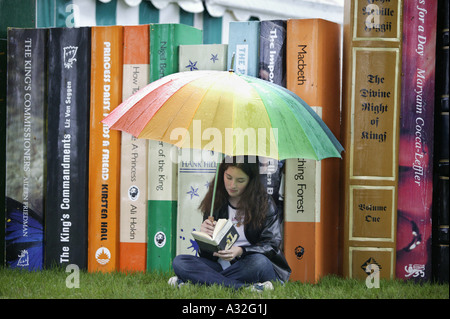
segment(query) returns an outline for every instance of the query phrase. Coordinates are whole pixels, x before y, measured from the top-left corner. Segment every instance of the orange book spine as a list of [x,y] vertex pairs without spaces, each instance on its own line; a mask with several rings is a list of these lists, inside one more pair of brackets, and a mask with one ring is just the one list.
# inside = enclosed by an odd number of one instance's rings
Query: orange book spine
[[[339,270],[338,246],[339,240],[339,216],[338,212],[339,194],[339,171],[340,159],[332,158],[319,161],[304,159],[290,159],[286,161],[285,219],[284,248],[285,254],[292,271],[291,280],[314,283],[327,274],[336,274]],[[287,88],[298,95],[306,102],[319,114],[335,136],[339,137],[340,133],[340,25],[321,19],[293,19],[287,21],[287,55],[286,66]]]
[[[147,234],[147,169],[148,141],[144,139],[137,139],[127,132],[122,132],[121,156],[120,203],[120,270],[124,272],[146,270]],[[138,25],[136,26],[124,26],[123,75],[123,101],[149,83],[149,25]]]
[[119,195],[120,169],[120,132],[111,130],[100,121],[121,102],[122,98],[123,33],[123,26],[92,27],[91,82],[90,138],[89,145],[89,199],[88,222],[88,271],[93,272],[97,271],[108,272],[117,270],[119,259],[119,211],[120,199]]
[[391,279],[395,277],[397,212],[398,172],[398,153],[401,95],[401,77],[403,0],[368,3],[360,0],[346,0],[344,7],[343,65],[342,144],[345,148],[342,164],[342,198],[341,202],[343,219],[343,276],[364,280],[372,279],[371,285],[375,284],[375,278]]

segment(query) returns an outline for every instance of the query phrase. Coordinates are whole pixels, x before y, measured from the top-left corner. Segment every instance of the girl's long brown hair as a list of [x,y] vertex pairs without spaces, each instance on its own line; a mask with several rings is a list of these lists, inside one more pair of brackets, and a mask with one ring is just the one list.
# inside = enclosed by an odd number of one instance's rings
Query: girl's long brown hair
[[[224,185],[224,173],[230,166],[235,167],[240,169],[249,177],[249,181],[239,203],[239,207],[236,207],[236,217],[239,219],[243,218],[244,225],[251,225],[256,228],[262,227],[268,210],[268,195],[261,181],[259,173],[259,165],[256,157],[240,156],[231,158],[227,156],[220,165],[219,170],[215,178],[217,178],[217,187],[214,205],[214,210],[219,209],[222,205],[228,201],[229,196]],[[208,191],[201,203],[199,208],[204,215],[210,213],[214,186],[214,178],[211,183]]]

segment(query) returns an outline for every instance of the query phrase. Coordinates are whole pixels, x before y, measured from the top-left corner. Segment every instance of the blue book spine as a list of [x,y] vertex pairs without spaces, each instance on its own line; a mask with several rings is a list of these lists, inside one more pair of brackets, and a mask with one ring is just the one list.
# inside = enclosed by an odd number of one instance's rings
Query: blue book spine
[[[233,69],[235,73],[248,75],[256,77],[258,76],[259,66],[259,53],[260,31],[260,21],[248,21],[246,22],[230,22],[229,27],[229,35],[228,52],[227,65],[228,69]],[[234,55],[234,64],[232,67],[231,63]]]

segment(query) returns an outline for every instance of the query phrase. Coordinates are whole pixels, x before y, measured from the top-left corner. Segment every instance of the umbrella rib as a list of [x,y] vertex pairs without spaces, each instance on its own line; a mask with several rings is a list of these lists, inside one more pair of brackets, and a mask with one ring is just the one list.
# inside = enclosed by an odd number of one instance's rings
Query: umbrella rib
[[[114,129],[126,131],[143,138],[165,141],[181,147],[196,147],[213,144],[203,140],[204,129],[217,128],[222,135],[216,135],[215,131],[210,136],[221,139],[221,152],[231,156],[243,151],[247,153],[259,152],[260,146],[272,155],[275,148],[278,159],[297,157],[321,159],[327,157],[340,157],[342,147],[337,139],[313,109],[298,96],[284,87],[256,78],[231,72],[215,71],[196,71],[192,72],[181,72],[153,82],[144,91],[137,95],[139,101],[128,100],[120,105],[120,110],[111,112],[104,123],[111,123]],[[205,127],[200,130],[200,136],[192,136],[201,140],[186,145],[187,137],[191,133],[198,135],[198,130],[194,124],[199,121]],[[180,141],[176,143],[170,139],[173,131],[180,127],[186,131],[182,133]],[[256,132],[246,131],[251,128],[258,130],[257,146],[248,144]],[[269,129],[269,135],[259,136],[259,128]],[[252,147],[244,151],[247,144]],[[158,85],[158,81],[166,82]]]
[[[168,122],[168,124],[162,135],[165,136],[166,136],[168,132],[171,127],[171,125],[178,116],[183,109],[183,107],[192,95],[196,93],[194,92],[195,91],[191,92],[184,102],[183,102],[174,115]],[[190,121],[189,123],[192,123],[192,117]],[[198,107],[197,105],[196,110]],[[192,113],[195,114],[195,112]],[[184,141],[184,138],[183,139]]]
[[116,118],[115,122],[110,123],[112,127],[119,119],[121,117],[133,108],[135,104],[136,104],[143,98],[148,94],[159,87],[166,84],[166,83],[171,81],[171,78],[167,77],[167,78],[163,79],[159,82],[153,82],[148,84],[143,88],[134,94],[129,97],[124,101],[117,107],[112,110],[109,115],[103,121],[109,122],[111,118]]
[[[202,72],[200,71],[196,71],[199,73],[193,72],[184,72],[184,81],[177,87],[173,91],[164,102],[162,102],[160,106],[148,120],[144,127],[155,117],[166,102],[170,101],[171,97],[182,89],[192,81],[196,80],[206,75],[199,72]],[[168,128],[163,132],[162,136],[163,136],[167,133],[168,129]],[[156,99],[154,99],[150,105],[159,98],[159,94]],[[133,123],[138,120],[139,117],[136,117],[133,121]],[[141,114],[141,115],[145,113],[146,109],[145,108]],[[160,88],[164,89],[164,86]],[[174,122],[172,120],[170,123]],[[179,112],[178,110],[177,115]],[[169,127],[170,125],[166,126]],[[171,82],[166,83],[167,84]],[[167,76],[168,77],[171,75]],[[156,80],[159,81],[161,80]]]
[[[191,97],[196,93],[195,90],[193,90],[178,109],[167,126],[166,130],[164,132],[163,136],[166,136],[171,126],[171,125],[178,116],[183,109],[183,106],[188,102],[190,97]],[[208,86],[204,91],[195,108],[189,121],[187,126],[188,128],[192,125],[195,114],[202,103],[209,89],[216,82],[211,82]],[[215,71],[211,71],[203,75],[195,79],[195,80],[199,80],[206,76],[208,76],[210,72],[214,72]],[[185,84],[183,87],[187,85],[192,84],[193,81],[190,82]],[[201,72],[199,71],[191,71],[194,72]],[[182,142],[184,139],[183,137]]]
[[[305,132],[313,132],[313,128],[309,125],[308,121],[304,121],[295,113],[293,108],[291,107],[290,103],[286,103],[288,107],[284,109],[284,112],[289,112],[288,116],[279,112],[278,111],[278,115],[280,115],[284,118],[288,118],[293,119],[298,123],[299,129],[301,129]],[[284,90],[279,90],[280,86],[276,86],[270,82],[264,81],[265,86],[266,85],[272,86],[275,88],[271,92],[272,94],[275,93],[277,97],[284,101],[285,97],[280,93]],[[250,83],[252,83],[255,90],[260,91],[258,92],[264,93],[269,97],[266,93],[264,87],[260,86],[260,81],[263,81],[259,79],[250,79]],[[319,145],[319,143],[314,143],[311,141],[310,134],[303,134],[304,138],[304,142],[307,143],[312,150],[316,151],[315,145]],[[270,124],[273,128],[273,120],[268,112]],[[315,135],[311,136],[315,138]],[[275,110],[275,108],[272,109]]]
[[[130,121],[128,122],[126,127],[123,127],[128,130],[129,130],[133,127],[141,126],[145,127],[145,126],[151,118],[150,116],[150,118],[145,125],[138,125],[135,123],[139,121],[141,116],[147,112],[148,112],[148,106],[147,108],[143,108],[139,111],[141,112],[136,112],[136,116]],[[154,99],[153,98],[149,104],[150,105],[151,105],[161,97],[158,94]],[[154,114],[156,114],[159,110],[162,107],[160,106],[158,110],[156,110]],[[135,105],[141,102],[142,101],[138,101]],[[163,105],[161,104],[166,103],[164,102],[160,104]],[[153,114],[152,118],[154,116]],[[140,128],[139,132],[141,130]]]
[[[125,100],[120,105],[110,112],[110,114],[101,121],[107,123],[111,128],[127,131],[130,127],[134,126],[135,122],[146,112],[148,108],[144,107],[140,113],[136,112],[137,116],[125,123],[120,125],[123,127],[116,126],[116,122],[123,116],[136,106],[143,99],[154,91],[164,87],[168,84],[177,82],[172,82],[180,75],[179,74],[174,74],[168,75],[160,79],[154,81],[148,84],[143,88]],[[198,73],[190,72],[184,72],[182,79],[182,85],[175,90],[178,91],[182,87],[193,79],[203,76],[204,71],[198,71]],[[148,105],[153,104],[161,95],[157,95]],[[155,113],[156,114],[158,112],[159,108]]]

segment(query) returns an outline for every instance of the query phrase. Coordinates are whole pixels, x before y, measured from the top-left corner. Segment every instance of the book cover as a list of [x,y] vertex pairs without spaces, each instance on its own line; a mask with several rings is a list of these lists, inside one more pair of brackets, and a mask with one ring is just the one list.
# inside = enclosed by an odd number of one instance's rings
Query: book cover
[[91,50],[90,46],[91,34],[90,28],[49,28],[48,75],[48,103],[47,178],[46,197],[45,228],[45,267],[75,265],[82,269],[87,269],[87,229],[88,207],[88,144],[90,99],[90,62]]
[[403,28],[402,59],[401,98],[399,144],[398,148],[399,156],[399,170],[398,183],[396,277],[402,279],[431,280],[431,245],[432,223],[434,118],[436,30],[437,7],[434,3],[428,2],[420,4],[406,0],[403,6],[403,20],[408,27]]
[[[227,66],[228,69],[232,68],[237,73],[258,77],[259,67],[259,51],[260,29],[260,21],[233,22],[235,21],[229,23],[229,32]],[[232,58],[234,54],[234,65],[231,67]]]
[[[121,132],[121,139],[120,210],[120,271],[146,271],[147,244],[147,187],[148,139],[138,139],[126,132]],[[122,100],[124,100],[145,86],[149,80],[149,25],[140,25],[138,26],[124,26],[123,80]]]
[[239,237],[239,235],[231,220],[227,219],[219,219],[217,222],[212,236],[209,235],[200,231],[193,231],[191,233],[200,249],[202,251],[211,253],[230,249]]
[[[176,250],[176,254],[189,254],[198,255],[199,248],[196,241],[191,237],[191,231],[199,228],[203,220],[203,215],[198,208],[209,188],[210,184],[216,173],[217,164],[220,160],[217,153],[215,154],[209,151],[194,149],[181,149],[179,153],[178,176],[178,196]],[[227,44],[219,44],[209,45],[203,44],[201,45],[180,45],[179,64],[180,71],[210,70],[225,71],[227,60]]]
[[[286,88],[286,20],[265,20],[260,22],[259,67],[258,77]],[[281,220],[283,217],[283,202],[282,185],[284,183],[283,176],[283,172],[285,161],[279,161],[275,159],[266,157],[259,157],[261,181],[266,188],[268,194],[272,196],[278,208]]]
[[396,249],[399,127],[401,80],[402,14],[403,1],[397,1],[372,4],[359,0],[346,0],[344,13],[343,84],[342,124],[341,139],[345,149],[342,162],[342,178],[343,246],[343,273],[345,277],[366,279],[374,268],[378,270],[380,278],[391,279],[395,277]]
[[[177,148],[169,144],[158,141],[149,141],[148,166],[148,238],[147,261],[147,270],[170,271],[176,251],[177,187]],[[179,71],[179,46],[189,44],[202,44],[202,31],[186,25],[178,24],[155,24],[149,26],[150,32],[150,82],[168,75]]]
[[[338,273],[339,264],[338,259],[339,243],[339,222],[337,209],[339,201],[339,168],[340,160],[336,158],[325,159],[321,161],[300,158],[286,160],[285,191],[284,209],[285,215],[284,252],[292,270],[291,279],[306,282],[316,282],[325,275]],[[340,70],[339,66],[340,58],[340,26],[335,23],[320,19],[293,19],[287,21],[287,88],[299,96],[314,109],[327,125],[335,136],[340,136]]]
[[6,155],[6,224],[5,238],[6,252],[6,266],[13,268],[20,268],[32,270],[42,269],[44,259],[44,207],[46,175],[46,79],[47,29],[27,29],[9,28],[7,36],[7,64]]
[[123,56],[123,26],[109,26],[107,27],[92,27],[91,44],[91,96],[90,119],[89,156],[89,199],[88,222],[88,271],[93,272],[97,271],[108,272],[118,270],[119,262],[119,239],[120,184],[120,154],[121,132],[110,129],[100,121],[122,102]]

